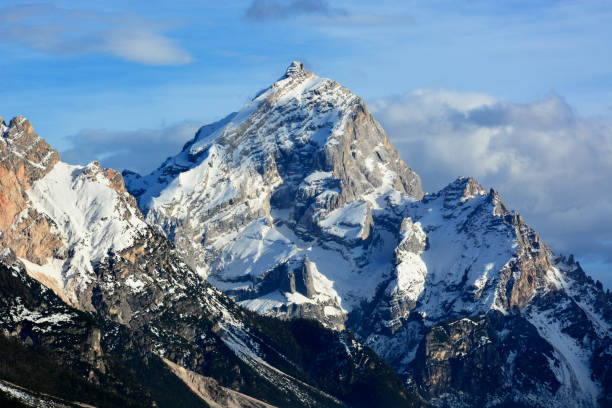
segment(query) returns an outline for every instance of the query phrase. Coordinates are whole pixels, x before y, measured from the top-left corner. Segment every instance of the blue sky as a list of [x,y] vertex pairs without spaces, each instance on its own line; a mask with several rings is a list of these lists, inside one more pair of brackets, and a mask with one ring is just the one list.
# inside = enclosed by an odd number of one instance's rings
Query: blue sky
[[[336,79],[368,102],[406,161],[422,175],[426,190],[433,191],[460,175],[474,175],[486,186],[495,185],[512,207],[520,210],[556,250],[576,252],[595,275],[612,288],[612,220],[612,189],[608,180],[612,175],[610,125],[612,114],[612,4],[608,1],[395,1],[255,0],[224,2],[196,0],[74,2],[70,1],[33,2],[0,0],[0,113],[6,120],[19,113],[31,119],[35,129],[71,161],[99,159],[107,166],[147,171],[178,149],[201,123],[217,119],[238,108],[258,91],[278,78],[292,59],[299,59],[319,75]],[[468,148],[460,155],[447,149],[457,141]]]

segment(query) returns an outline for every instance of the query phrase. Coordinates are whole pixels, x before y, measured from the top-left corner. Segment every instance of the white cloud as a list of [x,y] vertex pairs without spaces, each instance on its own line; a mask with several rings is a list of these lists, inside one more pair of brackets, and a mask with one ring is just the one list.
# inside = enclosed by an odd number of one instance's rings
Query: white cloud
[[49,4],[34,5],[29,4],[0,9],[0,42],[23,44],[35,50],[49,53],[66,54],[81,54],[92,53],[105,54],[133,62],[150,65],[181,65],[192,61],[191,55],[163,33],[165,26],[162,21],[152,21],[127,15],[103,13],[57,7]]
[[440,90],[417,90],[401,96],[377,100],[370,104],[372,111],[387,131],[391,140],[407,163],[421,175],[425,189],[431,191],[439,189],[458,176],[463,175],[475,176],[483,185],[496,187],[509,205],[523,214],[528,221],[557,252],[576,253],[582,259],[602,265],[599,278],[612,288],[612,159],[612,122],[599,118],[586,118],[581,116],[560,97],[553,94],[541,100],[525,104],[508,103],[483,94],[451,92]]
[[132,27],[128,28],[122,28],[110,31],[105,36],[104,43],[100,48],[114,55],[130,61],[153,65],[181,65],[191,62],[193,59],[189,53],[179,47],[170,39],[154,32],[146,27]]

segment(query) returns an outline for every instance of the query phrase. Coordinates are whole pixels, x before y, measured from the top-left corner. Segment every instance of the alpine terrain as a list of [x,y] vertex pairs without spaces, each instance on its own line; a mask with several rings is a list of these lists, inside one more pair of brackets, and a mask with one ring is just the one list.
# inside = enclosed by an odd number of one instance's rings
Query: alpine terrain
[[122,175],[95,162],[85,166],[73,166],[60,161],[58,153],[39,137],[25,118],[18,116],[7,125],[0,117],[0,406],[11,406],[190,407],[323,407],[420,406],[423,402],[384,360],[347,331],[334,331],[308,320],[282,321],[246,310],[209,284],[180,257],[172,242],[147,224],[134,199],[126,190]]
[[424,193],[419,176],[404,163],[362,100],[333,80],[318,77],[294,61],[279,80],[259,93],[239,111],[201,128],[191,141],[148,176],[102,168],[99,162],[76,166],[65,163],[24,117],[14,117],[7,125],[0,117],[0,406],[193,407],[574,407],[612,407],[612,294],[587,276],[575,258],[554,253],[520,215],[507,207],[497,191],[485,189],[473,178],[459,178],[437,193]]
[[[19,214],[17,221],[31,219],[29,226],[56,231],[68,241],[33,231],[29,242],[39,242],[43,236],[66,258],[60,288],[84,289],[85,297],[64,290],[64,297],[83,310],[93,310],[135,327],[146,325],[160,300],[135,308],[114,294],[123,291],[138,293],[161,284],[165,296],[182,296],[184,283],[204,279],[249,310],[290,321],[301,318],[312,319],[344,336],[346,327],[394,368],[409,391],[433,406],[467,406],[591,407],[612,405],[612,295],[586,275],[576,260],[553,253],[521,216],[507,207],[496,190],[487,190],[471,178],[458,178],[439,192],[424,194],[418,175],[404,163],[362,100],[333,80],[320,78],[295,61],[281,78],[238,111],[217,122],[203,126],[176,156],[170,157],[154,172],[143,176],[127,171],[123,173],[127,189],[136,199],[144,220],[122,187],[119,175],[106,176],[121,217],[115,219],[93,254],[83,255],[75,240],[80,221],[68,230],[48,187],[60,175],[72,174],[72,186],[78,189],[78,178],[103,178],[105,173],[93,165],[77,171],[63,164],[32,187],[24,186],[40,214]],[[163,246],[167,236],[184,265],[177,260],[167,281],[119,265],[151,264],[151,237]],[[51,259],[42,270],[33,264],[50,256],[20,244],[24,233],[4,233],[22,257],[30,254],[25,266],[37,274],[61,261]],[[206,307],[214,290],[199,282],[185,307]],[[243,350],[233,342],[236,326],[219,319],[221,339],[233,349]],[[70,272],[90,256],[103,263],[79,273]],[[133,232],[128,244],[113,231],[128,229]],[[166,299],[163,307],[176,309],[173,299]],[[90,215],[86,204],[79,211]],[[52,229],[47,217],[57,220]],[[86,239],[98,240],[95,233]]]

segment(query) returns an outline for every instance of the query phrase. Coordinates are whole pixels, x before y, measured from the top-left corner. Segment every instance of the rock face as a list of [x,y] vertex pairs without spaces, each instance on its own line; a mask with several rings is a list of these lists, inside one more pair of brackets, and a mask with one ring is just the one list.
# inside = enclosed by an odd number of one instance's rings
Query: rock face
[[22,116],[18,116],[11,120],[8,127],[0,117],[0,239],[12,247],[19,256],[25,257],[39,263],[43,263],[46,258],[52,256],[61,246],[60,239],[51,229],[50,220],[35,209],[27,207],[28,198],[26,192],[34,182],[47,174],[59,160],[59,155],[41,138],[35,133],[29,121]]
[[264,315],[313,318],[332,328],[348,327],[387,360],[414,389],[433,404],[556,406],[564,402],[572,406],[594,406],[611,402],[609,363],[610,353],[611,296],[552,252],[520,215],[506,207],[496,190],[488,191],[471,178],[459,178],[437,193],[423,194],[418,176],[403,163],[363,101],[332,80],[321,79],[294,62],[283,76],[239,111],[201,129],[182,151],[145,177],[125,171],[127,189],[136,197],[147,221],[174,242],[179,253],[200,275],[245,306]]
[[59,154],[49,146],[46,141],[36,134],[30,122],[22,116],[17,116],[11,120],[8,127],[4,122],[0,116],[0,161],[5,169],[14,172],[22,183],[25,189],[29,188],[33,182],[41,178],[59,161]]
[[[259,316],[243,309],[210,285],[181,260],[171,242],[147,225],[133,197],[125,189],[121,175],[94,162],[86,166],[71,166],[58,160],[57,154],[19,118],[2,128],[5,157],[0,165],[4,172],[2,198],[19,211],[16,215],[7,214],[0,238],[0,325],[1,352],[15,350],[28,357],[27,364],[47,364],[51,378],[57,370],[89,391],[92,386],[99,393],[113,395],[111,399],[85,401],[97,406],[207,406],[206,402],[166,364],[166,360],[227,390],[248,396],[261,405],[292,407],[321,407],[370,406],[389,401],[391,406],[418,406],[419,400],[407,390],[394,370],[350,334],[331,331],[314,322],[284,322]],[[68,391],[60,383],[50,383],[44,389],[9,367],[8,376],[36,391],[61,397]],[[294,271],[293,279],[285,281],[286,287],[310,293],[316,285],[307,266]],[[324,346],[300,334],[305,332],[325,340]],[[29,137],[32,149],[16,142]],[[372,399],[359,398],[365,391]],[[218,393],[220,399],[228,394]]]

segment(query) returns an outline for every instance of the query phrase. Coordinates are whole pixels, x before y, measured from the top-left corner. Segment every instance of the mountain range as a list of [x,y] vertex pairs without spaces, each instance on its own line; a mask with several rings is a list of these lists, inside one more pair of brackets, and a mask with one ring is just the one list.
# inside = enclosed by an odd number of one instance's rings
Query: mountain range
[[0,125],[0,256],[1,396],[14,404],[33,405],[155,406],[342,407],[462,406],[589,407],[612,405],[612,294],[590,278],[572,256],[556,255],[518,213],[508,208],[497,191],[484,189],[475,179],[460,177],[438,192],[425,194],[419,176],[401,159],[363,100],[333,80],[318,77],[294,61],[284,75],[236,112],[202,127],[181,150],[148,175],[104,169],[96,161],[85,166],[65,164],[22,116]]

